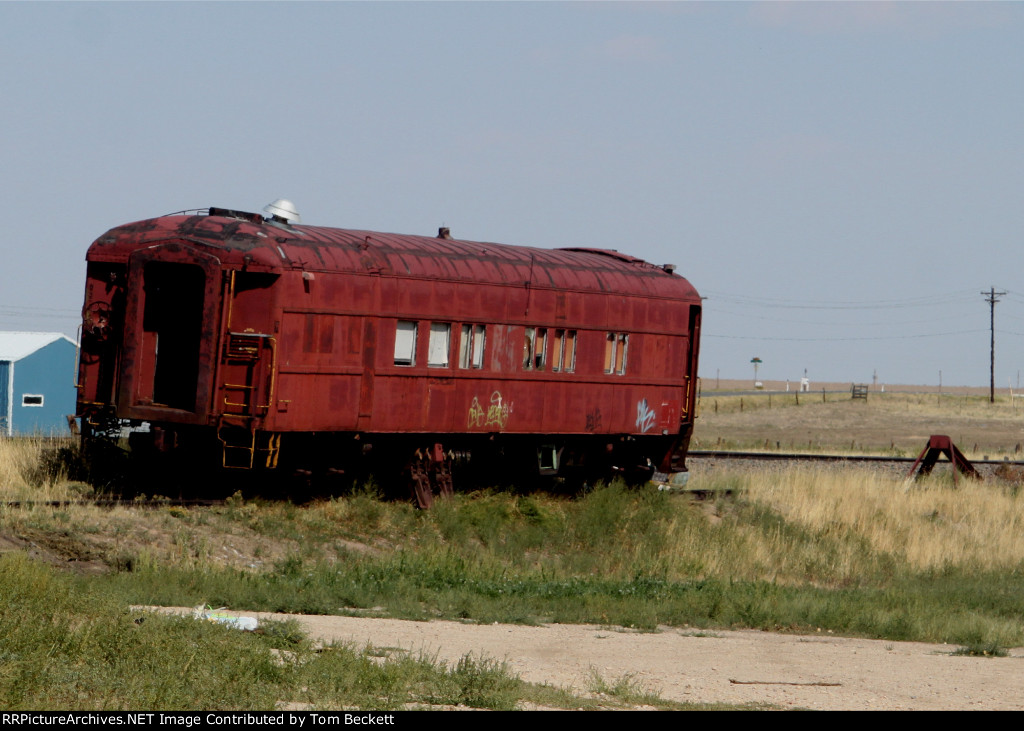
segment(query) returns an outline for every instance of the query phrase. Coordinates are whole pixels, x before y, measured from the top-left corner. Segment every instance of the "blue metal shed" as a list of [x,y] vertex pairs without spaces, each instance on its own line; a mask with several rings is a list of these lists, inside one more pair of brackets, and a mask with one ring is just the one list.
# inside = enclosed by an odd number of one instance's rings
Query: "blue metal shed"
[[60,333],[22,332],[0,332],[0,436],[29,435],[57,436],[70,434],[67,416],[75,413],[76,407],[75,372],[77,356],[77,346],[74,341]]

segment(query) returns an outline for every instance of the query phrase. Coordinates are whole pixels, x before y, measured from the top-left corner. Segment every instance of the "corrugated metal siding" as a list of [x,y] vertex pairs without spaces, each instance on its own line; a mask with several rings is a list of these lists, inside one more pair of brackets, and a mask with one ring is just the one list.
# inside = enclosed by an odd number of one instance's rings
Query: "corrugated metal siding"
[[[62,338],[19,360],[13,369],[12,387],[9,392],[11,420],[10,429],[15,434],[65,435],[69,433],[66,416],[75,413],[76,392],[74,387],[75,345],[66,338]],[[43,396],[43,406],[24,406],[22,402],[25,394]]]
[[5,436],[11,436],[11,395],[13,385],[11,381],[11,377],[12,365],[10,361],[0,361],[0,435]]

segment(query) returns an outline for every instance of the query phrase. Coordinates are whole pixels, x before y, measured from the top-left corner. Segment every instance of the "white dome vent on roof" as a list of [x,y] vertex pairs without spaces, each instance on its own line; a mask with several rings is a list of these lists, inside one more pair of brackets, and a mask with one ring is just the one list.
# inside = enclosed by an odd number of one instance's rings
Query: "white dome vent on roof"
[[269,214],[269,218],[284,223],[292,222],[301,223],[301,218],[294,204],[289,200],[279,198],[263,208],[263,212]]

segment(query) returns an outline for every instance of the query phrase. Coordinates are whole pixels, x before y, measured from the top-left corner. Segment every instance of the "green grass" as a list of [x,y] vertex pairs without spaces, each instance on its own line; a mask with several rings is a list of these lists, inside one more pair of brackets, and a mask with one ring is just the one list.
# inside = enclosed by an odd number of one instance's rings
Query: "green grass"
[[0,555],[0,595],[5,599],[0,619],[0,644],[3,660],[0,676],[0,706],[5,710],[39,710],[62,709],[99,710],[218,708],[272,708],[286,688],[286,670],[275,664],[264,639],[189,619],[143,615],[127,611],[127,605],[102,589],[92,591],[76,588],[68,576],[59,575],[19,554]]
[[613,699],[625,705],[631,707],[656,704],[660,698],[645,687],[635,676],[628,674],[610,682],[603,677],[596,669],[591,668],[591,674],[590,691],[599,696]]
[[[426,513],[376,501],[377,519],[362,526],[364,541],[387,535],[390,549],[366,553],[344,552],[334,559],[309,551],[295,553],[260,572],[216,566],[135,561],[132,569],[99,580],[138,603],[173,605],[211,604],[266,611],[321,614],[358,614],[371,607],[388,616],[414,619],[451,618],[484,622],[543,623],[598,623],[653,630],[662,625],[708,628],[738,627],[813,632],[822,629],[848,635],[963,644],[993,642],[1006,647],[1024,644],[1019,598],[1024,592],[1024,564],[981,567],[974,560],[928,568],[915,567],[903,553],[877,549],[866,535],[833,521],[818,527],[790,518],[769,504],[742,498],[706,507],[666,493],[632,491],[613,484],[576,500],[488,493],[457,497]],[[358,498],[300,509],[263,506],[244,519],[267,534],[301,533],[308,543],[328,543],[339,535],[358,536],[365,511]],[[707,509],[721,514],[717,523],[707,520]]]
[[[130,605],[227,606],[237,610],[522,623],[589,623],[654,631],[665,624],[704,634],[720,628],[750,628],[948,643],[984,657],[1024,643],[1024,622],[1018,597],[1024,596],[1024,496],[1016,486],[996,482],[955,487],[939,479],[907,485],[854,472],[785,470],[760,473],[721,473],[696,479],[715,501],[608,484],[574,497],[523,492],[481,491],[438,502],[430,512],[380,499],[372,486],[339,498],[303,505],[232,498],[223,508],[0,507],[0,532],[89,565],[106,564],[108,574],[83,576],[58,573],[15,553],[0,556],[0,709],[272,709],[283,703],[320,709],[461,705],[486,708],[646,705],[669,708],[631,678],[593,679],[594,700],[524,683],[501,662],[469,655],[451,667],[392,648],[313,647],[294,624],[270,622],[256,635],[187,619],[128,612]],[[23,481],[19,494],[63,489],[59,483]],[[247,555],[233,564],[225,559],[227,545]]]
[[[272,710],[286,706],[311,710],[346,709],[392,710],[413,707],[457,706],[508,711],[525,703],[560,708],[597,708],[601,701],[576,697],[564,690],[524,683],[501,662],[483,657],[464,656],[451,668],[431,657],[392,650],[358,649],[341,643],[315,647],[292,622],[263,622],[257,632],[242,632],[219,624],[129,609],[124,597],[105,586],[76,581],[18,553],[0,554],[0,711],[37,710]],[[662,707],[680,707],[649,696],[644,700]]]
[[974,645],[964,646],[959,648],[951,654],[955,656],[986,657],[1007,657],[1009,653],[1006,649],[994,644],[972,644]]
[[995,642],[1008,646],[1019,646],[1024,638],[1018,602],[1024,583],[1018,576],[1012,584],[999,583],[1000,576],[973,577],[954,572],[938,577],[913,576],[886,586],[838,589],[806,586],[787,586],[769,582],[710,579],[678,581],[639,576],[633,579],[487,575],[461,558],[439,563],[405,554],[400,558],[377,562],[362,562],[350,568],[316,563],[298,572],[286,571],[259,575],[233,570],[213,570],[199,574],[190,570],[158,569],[135,576],[122,575],[116,580],[135,601],[157,604],[193,604],[208,598],[210,603],[263,611],[321,614],[345,614],[347,608],[385,607],[386,615],[419,620],[436,618],[469,619],[480,622],[541,623],[597,623],[652,630],[661,625],[799,631],[831,630],[840,634],[902,640],[960,643]]

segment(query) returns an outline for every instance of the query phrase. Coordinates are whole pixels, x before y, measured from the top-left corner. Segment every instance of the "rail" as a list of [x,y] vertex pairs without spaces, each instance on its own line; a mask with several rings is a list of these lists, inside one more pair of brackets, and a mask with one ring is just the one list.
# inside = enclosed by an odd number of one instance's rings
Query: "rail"
[[[745,452],[718,450],[689,450],[686,459],[728,459],[805,462],[840,462],[863,463],[902,463],[913,464],[918,457],[905,457],[878,455],[846,455],[767,452]],[[977,465],[1003,465],[1024,467],[1024,460],[1012,460],[1005,459],[972,459],[971,463]]]

